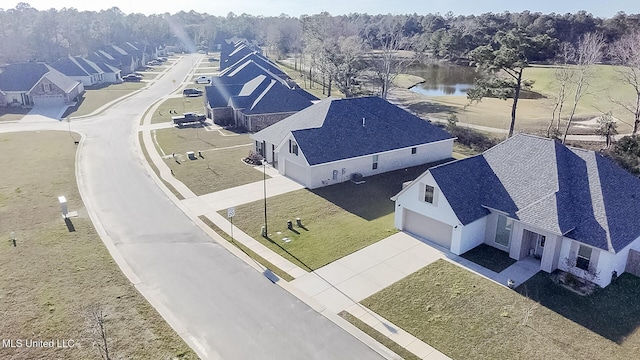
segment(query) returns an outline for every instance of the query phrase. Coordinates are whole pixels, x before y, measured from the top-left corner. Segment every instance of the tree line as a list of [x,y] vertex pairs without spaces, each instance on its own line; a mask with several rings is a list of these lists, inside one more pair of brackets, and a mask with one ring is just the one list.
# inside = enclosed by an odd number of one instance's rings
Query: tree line
[[[518,13],[487,13],[479,15],[430,14],[384,15],[355,14],[332,16],[328,13],[291,17],[285,14],[275,17],[256,16],[230,13],[226,16],[218,16],[192,11],[149,15],[124,13],[116,7],[99,11],[82,11],[72,8],[38,10],[21,1],[14,9],[0,9],[0,62],[11,62],[31,60],[51,61],[64,56],[81,55],[101,46],[131,40],[142,40],[157,44],[176,44],[181,40],[174,35],[179,26],[197,46],[211,48],[223,39],[235,36],[253,39],[269,47],[278,57],[301,51],[314,36],[308,32],[317,30],[321,23],[332,27],[328,35],[334,38],[347,38],[354,36],[375,49],[384,48],[389,39],[389,23],[396,31],[398,48],[425,51],[434,57],[454,60],[466,59],[470,51],[487,44],[499,33],[519,29],[531,35],[547,35],[558,43],[577,44],[586,33],[602,33],[606,43],[613,43],[625,34],[640,29],[640,14],[627,14],[621,12],[610,18],[600,18],[583,11],[572,14],[546,14],[526,11]],[[541,50],[533,61],[554,59],[560,50],[557,46]]]

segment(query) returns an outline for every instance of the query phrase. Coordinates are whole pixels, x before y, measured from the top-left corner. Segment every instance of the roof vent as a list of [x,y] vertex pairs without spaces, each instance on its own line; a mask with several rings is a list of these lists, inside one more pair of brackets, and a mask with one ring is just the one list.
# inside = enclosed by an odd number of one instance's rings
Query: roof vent
[[363,117],[362,120],[362,126],[365,127],[365,117]]

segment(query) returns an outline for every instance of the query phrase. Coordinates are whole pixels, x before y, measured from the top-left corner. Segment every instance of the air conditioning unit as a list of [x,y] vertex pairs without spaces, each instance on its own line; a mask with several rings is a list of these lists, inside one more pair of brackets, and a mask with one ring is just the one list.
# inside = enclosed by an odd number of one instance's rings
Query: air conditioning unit
[[363,175],[360,173],[352,173],[351,176],[351,181],[357,184],[363,182]]

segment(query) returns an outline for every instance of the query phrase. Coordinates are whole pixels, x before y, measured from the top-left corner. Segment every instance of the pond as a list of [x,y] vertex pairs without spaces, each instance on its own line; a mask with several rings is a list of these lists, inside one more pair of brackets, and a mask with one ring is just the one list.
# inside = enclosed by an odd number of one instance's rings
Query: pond
[[410,67],[407,71],[407,73],[425,78],[425,82],[412,87],[410,90],[417,93],[430,96],[466,96],[466,91],[471,88],[477,75],[474,67],[461,66],[450,64],[432,64],[428,65],[418,65]]

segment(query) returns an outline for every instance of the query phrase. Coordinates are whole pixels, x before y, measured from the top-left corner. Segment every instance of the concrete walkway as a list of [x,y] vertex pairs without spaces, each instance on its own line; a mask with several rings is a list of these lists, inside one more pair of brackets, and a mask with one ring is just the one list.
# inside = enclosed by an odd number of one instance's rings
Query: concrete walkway
[[312,272],[301,276],[290,283],[336,314],[345,310],[422,359],[448,359],[448,357],[362,305],[358,303],[401,279],[439,259],[444,258],[445,254],[408,234],[400,232]]

